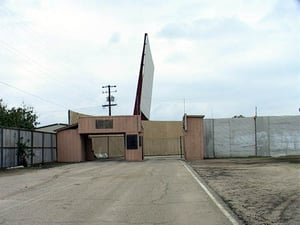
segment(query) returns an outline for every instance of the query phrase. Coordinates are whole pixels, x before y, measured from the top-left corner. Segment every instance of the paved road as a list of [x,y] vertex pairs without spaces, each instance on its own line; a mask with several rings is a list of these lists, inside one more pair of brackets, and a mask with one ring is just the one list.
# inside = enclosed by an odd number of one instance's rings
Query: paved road
[[33,170],[0,174],[0,224],[10,225],[19,224],[71,225],[69,224],[80,225],[94,224],[101,225],[152,225],[156,224],[171,225],[222,225],[231,224],[207,195],[187,170],[181,161],[169,159],[168,160],[157,159],[141,162],[92,162],[68,165],[49,169]]

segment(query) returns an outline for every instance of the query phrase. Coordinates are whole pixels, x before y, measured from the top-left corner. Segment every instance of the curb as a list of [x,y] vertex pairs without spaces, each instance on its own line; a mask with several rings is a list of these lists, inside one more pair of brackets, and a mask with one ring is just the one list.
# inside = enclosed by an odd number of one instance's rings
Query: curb
[[237,216],[226,204],[215,191],[212,190],[209,186],[189,164],[185,161],[181,161],[183,165],[197,182],[199,185],[210,198],[216,205],[229,221],[234,225],[242,225],[244,224]]

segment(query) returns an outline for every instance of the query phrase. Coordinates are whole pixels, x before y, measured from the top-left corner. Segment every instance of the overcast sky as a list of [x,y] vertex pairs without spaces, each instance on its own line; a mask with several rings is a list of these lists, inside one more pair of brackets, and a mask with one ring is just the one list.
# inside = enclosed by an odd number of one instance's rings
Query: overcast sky
[[0,0],[0,97],[9,107],[25,105],[33,106],[39,117],[38,121],[43,125],[54,123],[67,123],[67,109],[94,115],[108,115],[108,109],[101,106],[105,103],[105,96],[102,92],[102,85],[117,85],[116,102],[118,106],[112,108],[112,115],[131,115],[133,111],[144,33],[148,33],[155,68],[151,112],[151,120],[181,120],[184,112],[191,114],[201,114],[208,118],[232,117],[236,115],[254,116],[256,105],[259,116],[288,115],[299,115],[300,101],[300,0],[184,0],[180,1],[172,0],[68,0]]

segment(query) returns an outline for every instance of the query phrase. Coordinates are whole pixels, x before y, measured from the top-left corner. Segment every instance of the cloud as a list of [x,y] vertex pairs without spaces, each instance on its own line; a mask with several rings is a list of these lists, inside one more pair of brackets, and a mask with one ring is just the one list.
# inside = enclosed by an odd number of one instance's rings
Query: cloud
[[118,86],[115,95],[118,106],[113,108],[113,114],[132,114],[140,62],[144,32],[149,33],[150,42],[155,68],[151,118],[157,120],[181,120],[183,112],[183,99],[186,98],[186,109],[188,113],[212,115],[216,117],[232,116],[236,114],[253,115],[255,105],[270,115],[293,114],[295,105],[299,105],[299,90],[297,86],[299,79],[299,30],[298,26],[299,12],[299,4],[296,0],[280,1],[266,1],[254,0],[245,2],[237,0],[217,1],[201,0],[173,1],[136,1],[132,0],[122,1],[88,1],[76,0],[26,1],[6,0],[0,7],[0,80],[26,90],[38,96],[46,98],[47,102],[5,86],[1,85],[1,96],[9,106],[19,105],[24,101],[27,105],[32,105],[40,115],[42,124],[66,121],[68,108],[91,114],[107,115],[107,111],[100,106],[106,102],[100,86],[109,84]]
[[109,42],[112,44],[119,43],[120,41],[120,33],[113,33],[110,38]]

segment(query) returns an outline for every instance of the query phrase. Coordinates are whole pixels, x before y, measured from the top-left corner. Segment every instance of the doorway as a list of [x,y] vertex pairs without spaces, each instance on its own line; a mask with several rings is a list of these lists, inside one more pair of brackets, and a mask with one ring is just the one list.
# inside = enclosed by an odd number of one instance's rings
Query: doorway
[[103,134],[99,135],[89,135],[90,140],[91,138],[92,144],[92,150],[95,158],[98,159],[105,159],[124,160],[125,158],[125,138],[124,134],[108,134],[110,135],[104,134],[106,135]]

